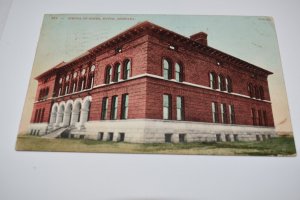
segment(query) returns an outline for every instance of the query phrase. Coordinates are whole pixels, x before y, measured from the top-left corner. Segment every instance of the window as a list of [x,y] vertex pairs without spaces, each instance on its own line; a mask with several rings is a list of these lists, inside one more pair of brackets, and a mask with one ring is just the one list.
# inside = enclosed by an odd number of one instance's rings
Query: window
[[260,86],[259,89],[260,96],[263,101],[264,99],[264,91],[262,86]]
[[232,92],[232,82],[230,78],[231,77],[226,77],[225,80],[225,90],[230,93]]
[[129,99],[128,94],[123,94],[122,97],[122,108],[121,119],[127,119],[128,117],[128,103]]
[[104,133],[103,132],[99,132],[98,135],[98,140],[101,141],[103,140]]
[[210,84],[210,88],[215,89],[216,89],[216,77],[215,73],[211,72],[209,74]]
[[177,120],[184,120],[184,98],[180,96],[177,96],[176,100],[177,114]]
[[235,115],[234,106],[233,105],[229,105],[229,123],[231,124],[235,124]]
[[218,123],[219,121],[218,114],[218,110],[217,103],[213,102],[212,103],[212,119],[213,123]]
[[163,96],[163,119],[170,120],[171,118],[171,95],[165,94]]
[[260,135],[256,135],[256,141],[261,141],[261,139]]
[[107,66],[105,76],[105,83],[108,84],[112,81],[112,70],[111,66]]
[[120,79],[121,66],[119,63],[115,65],[114,72],[114,82],[118,82]]
[[172,75],[171,70],[171,65],[169,61],[165,59],[163,59],[163,75],[164,79],[169,80],[167,79],[171,79],[171,73]]
[[172,141],[172,134],[168,133],[166,134],[165,135],[165,143],[171,143]]
[[224,77],[221,75],[219,75],[218,78],[218,86],[219,90],[224,91],[225,90],[224,83]]
[[258,110],[258,116],[259,126],[262,126],[263,125],[262,118],[262,114],[261,110]]
[[253,90],[253,86],[250,82],[248,85],[248,91],[250,98],[253,98],[254,95]]
[[251,109],[252,117],[253,125],[254,125],[258,124],[256,122],[256,112],[255,108],[253,108]]
[[108,97],[104,97],[102,100],[102,109],[101,116],[101,120],[103,120],[107,119],[107,115],[108,105]]
[[125,133],[119,133],[119,136],[118,141],[120,142],[124,142],[125,138]]
[[85,77],[81,77],[83,78],[80,78],[80,86],[79,91],[81,91],[85,89]]
[[67,85],[66,84],[65,90],[65,94],[68,94],[68,90],[69,86]]
[[109,132],[108,135],[108,141],[113,141],[113,137],[114,133],[113,132]]
[[225,138],[226,142],[231,142],[231,139],[230,134],[225,134]]
[[59,89],[58,96],[62,95],[61,94],[61,88],[62,90],[61,86]]
[[118,100],[118,96],[114,96],[112,97],[111,112],[111,118],[112,120],[116,120],[117,118],[117,112]]
[[234,135],[234,141],[237,141],[235,142],[239,141],[238,134],[234,134],[233,137]]
[[179,134],[179,142],[182,143],[186,142],[186,134]]
[[129,78],[130,78],[131,68],[131,61],[130,60],[126,60],[124,64],[124,68],[123,71],[124,69],[123,75],[123,79],[126,80]]
[[73,83],[72,93],[74,93],[76,90],[76,82]]
[[227,123],[227,117],[226,104],[223,104],[222,102],[221,107],[221,122],[223,123]]
[[257,86],[254,86],[254,97],[257,99],[259,99],[259,92]]
[[267,118],[267,114],[266,111],[263,111],[263,115],[264,125],[267,126],[268,124]]
[[216,134],[216,140],[217,142],[221,142],[222,141],[221,134]]
[[182,66],[177,63],[175,65],[175,77],[176,81],[181,82],[183,81],[183,71]]

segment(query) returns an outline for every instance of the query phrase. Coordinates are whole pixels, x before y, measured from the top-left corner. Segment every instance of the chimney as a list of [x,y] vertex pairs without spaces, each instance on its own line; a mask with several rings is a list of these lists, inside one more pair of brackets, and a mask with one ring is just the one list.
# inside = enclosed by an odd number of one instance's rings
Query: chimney
[[207,34],[204,32],[201,32],[197,33],[193,35],[190,36],[190,39],[195,41],[203,45],[207,46],[208,42],[207,44]]

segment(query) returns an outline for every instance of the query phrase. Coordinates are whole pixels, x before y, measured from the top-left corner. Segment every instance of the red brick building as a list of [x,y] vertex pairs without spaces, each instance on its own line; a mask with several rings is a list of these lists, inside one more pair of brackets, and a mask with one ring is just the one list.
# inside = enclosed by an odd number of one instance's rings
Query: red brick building
[[208,46],[207,34],[202,32],[186,37],[149,22],[143,22],[98,45],[70,61],[61,63],[37,77],[38,85],[29,131],[32,135],[45,135],[45,137],[65,137],[88,138],[103,140],[138,142],[228,141],[247,140],[261,140],[275,136],[275,132],[267,78],[273,73]]

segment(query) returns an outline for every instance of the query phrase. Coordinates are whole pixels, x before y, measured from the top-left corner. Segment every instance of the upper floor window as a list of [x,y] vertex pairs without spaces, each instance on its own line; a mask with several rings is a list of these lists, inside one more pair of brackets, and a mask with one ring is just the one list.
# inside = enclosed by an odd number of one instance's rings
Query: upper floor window
[[165,59],[163,59],[163,75],[164,79],[171,79],[172,72],[171,71],[171,65],[169,61]]
[[165,119],[170,120],[171,118],[171,95],[167,94],[164,94],[163,97],[163,119]]
[[210,88],[215,89],[216,89],[216,74],[214,72],[210,72],[209,75],[210,83],[209,81]]
[[248,85],[248,93],[251,98],[254,96],[253,91],[253,86],[250,82]]
[[121,115],[121,119],[127,119],[128,117],[128,108],[129,98],[128,94],[123,94],[122,97],[122,104],[121,108],[122,110]]
[[176,81],[181,82],[183,81],[183,69],[181,65],[177,63],[175,65],[175,77]]
[[256,86],[254,86],[254,91],[255,97],[256,99],[260,99],[258,87]]
[[121,70],[121,66],[120,63],[117,63],[114,68],[114,82],[118,82],[120,79]]
[[218,86],[219,90],[223,91],[224,89],[225,91],[224,83],[224,79],[223,75],[220,74],[218,77]]
[[225,80],[225,90],[230,93],[231,91],[232,93],[232,82],[230,78],[231,77],[226,77]]
[[123,79],[126,80],[130,77],[131,71],[131,61],[129,60],[125,60],[124,65],[123,71],[124,69],[123,74]]
[[265,98],[264,95],[264,91],[262,86],[260,86],[259,89],[260,96],[262,100]]
[[112,81],[112,70],[111,66],[107,66],[105,73],[105,83],[108,84]]

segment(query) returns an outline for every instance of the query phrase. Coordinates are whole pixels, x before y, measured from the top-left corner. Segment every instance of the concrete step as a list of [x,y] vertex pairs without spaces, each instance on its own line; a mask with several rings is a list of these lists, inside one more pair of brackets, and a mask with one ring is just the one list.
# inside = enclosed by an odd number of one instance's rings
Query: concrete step
[[57,129],[53,131],[46,135],[42,136],[42,138],[54,139],[58,137],[64,132],[70,128],[68,127],[63,127],[58,129]]

